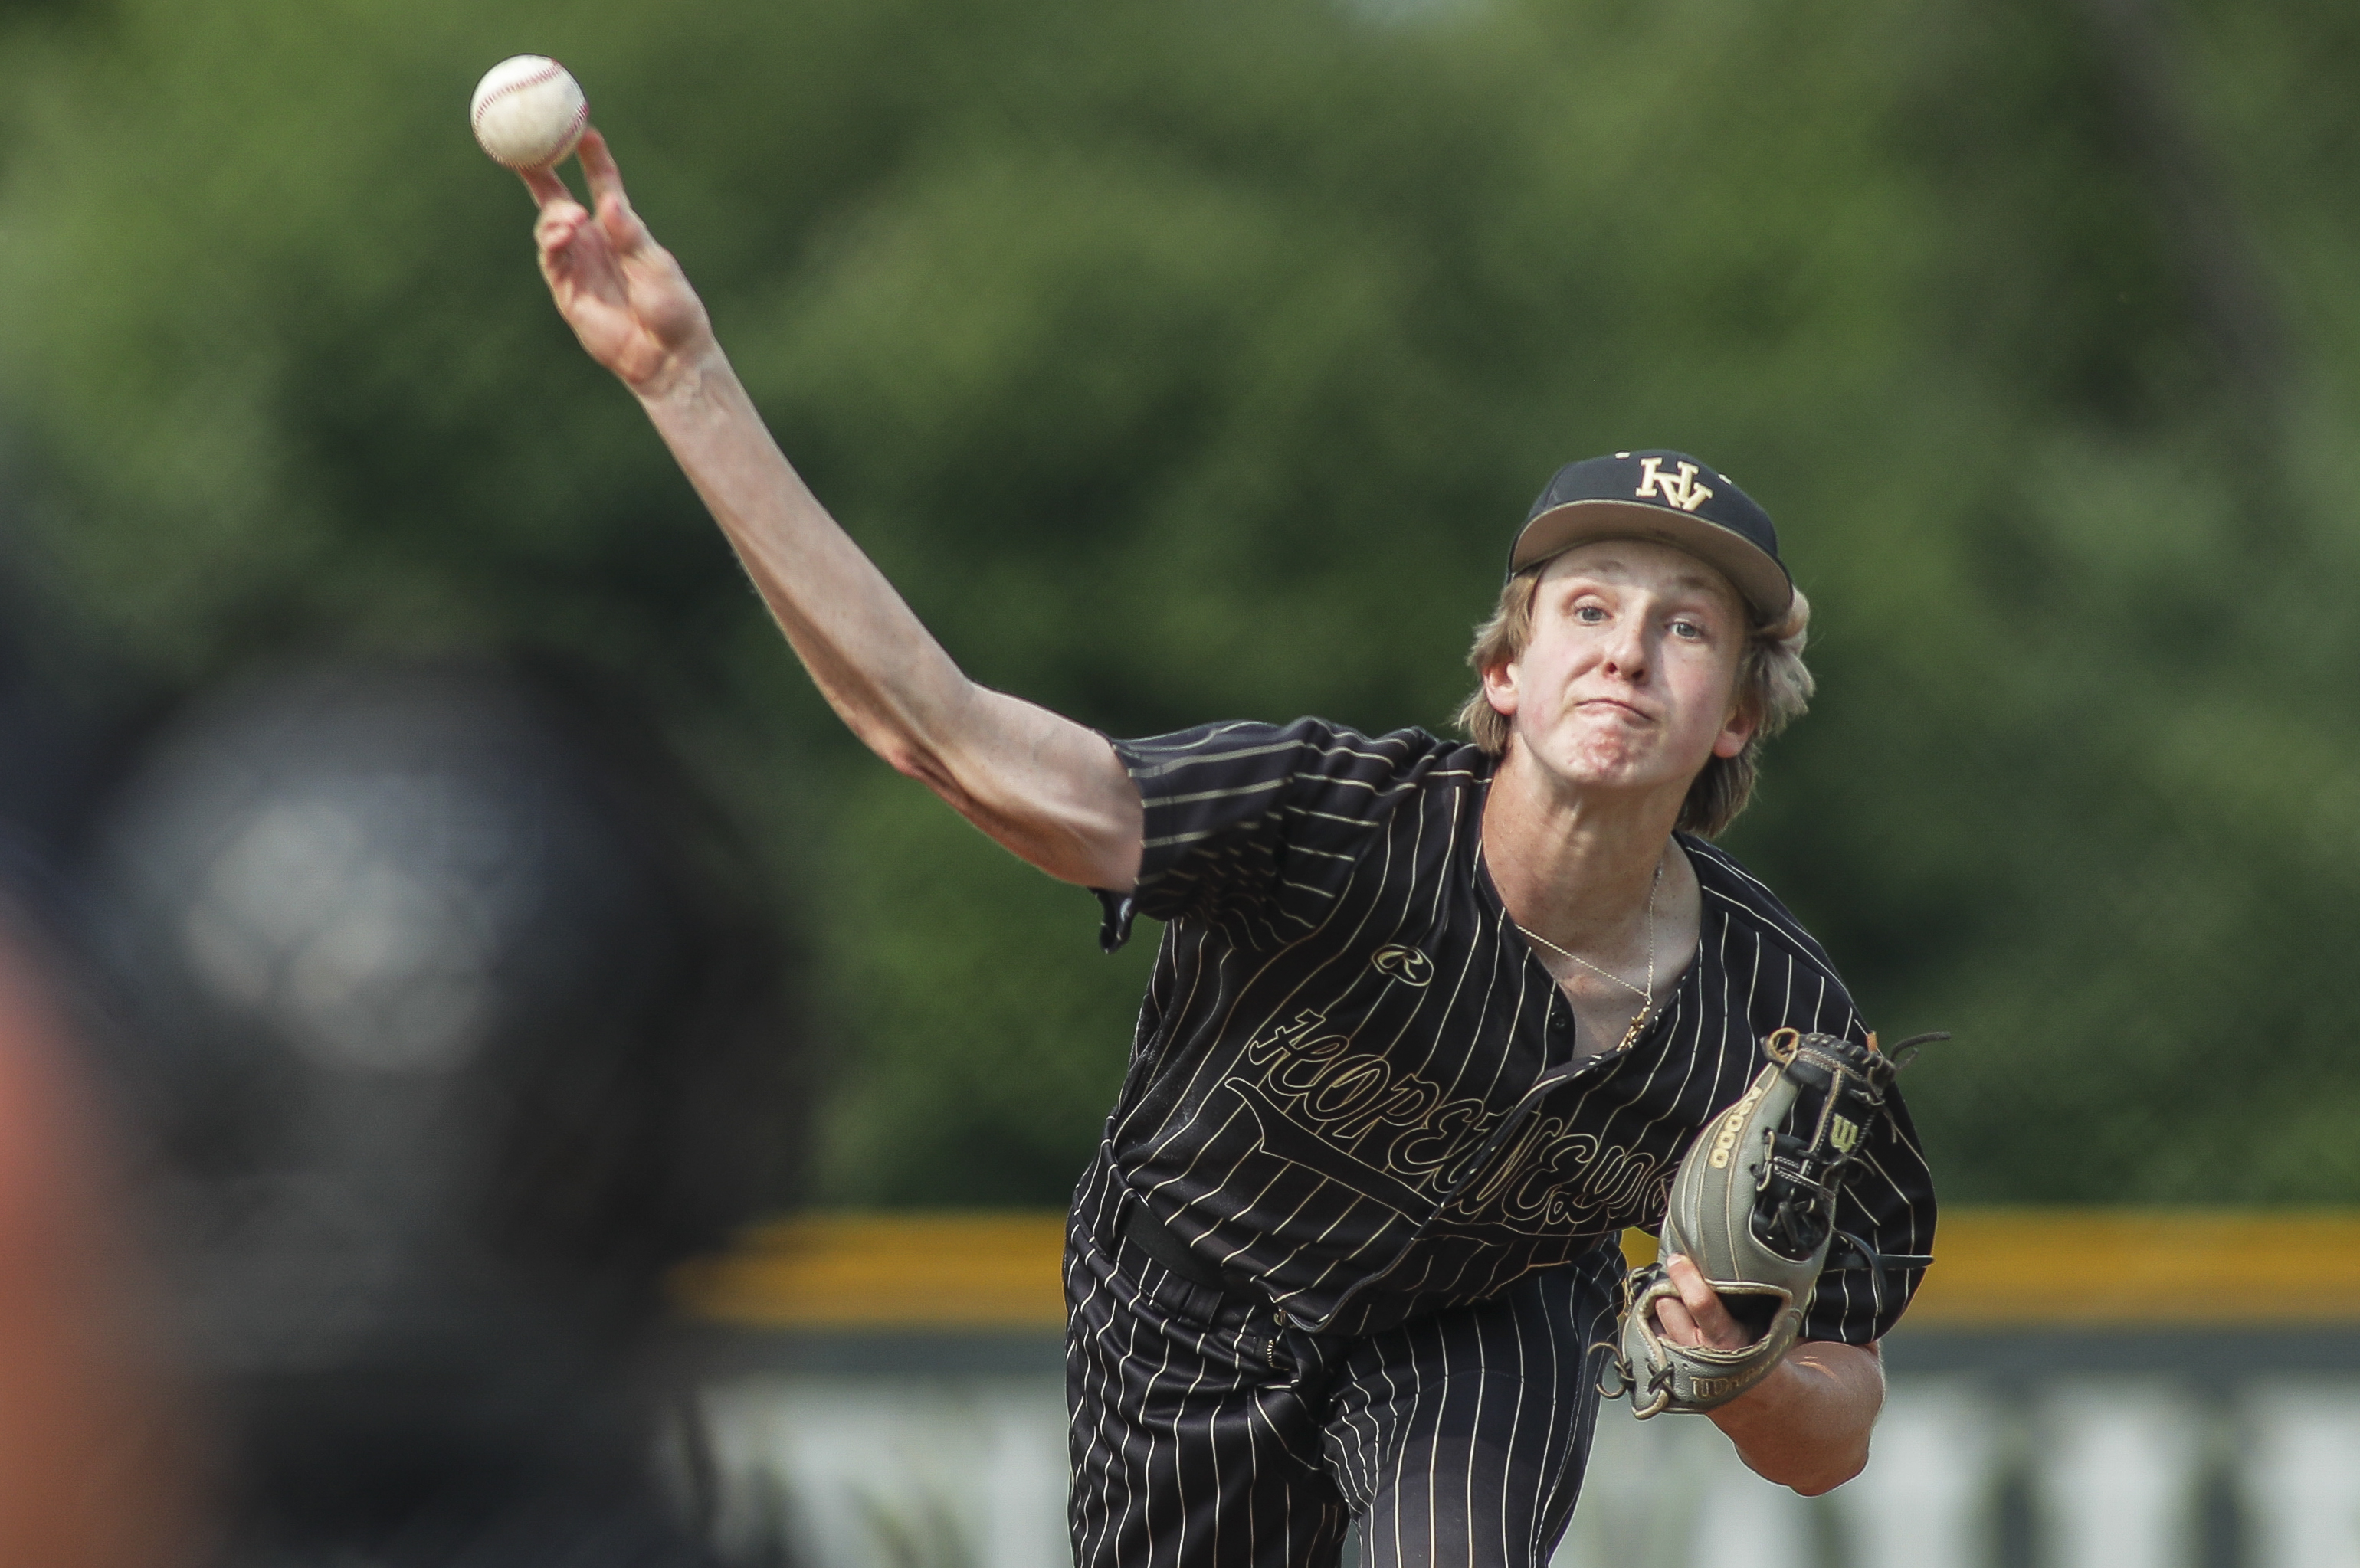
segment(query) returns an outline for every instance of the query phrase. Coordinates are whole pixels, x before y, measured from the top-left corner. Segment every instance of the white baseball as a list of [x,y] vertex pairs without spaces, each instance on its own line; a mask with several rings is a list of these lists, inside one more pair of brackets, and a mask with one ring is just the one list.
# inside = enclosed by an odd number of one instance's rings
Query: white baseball
[[496,161],[515,169],[537,169],[555,164],[573,151],[588,122],[588,106],[581,88],[565,68],[549,57],[527,54],[506,59],[485,74],[475,92],[471,106],[471,121],[476,140]]

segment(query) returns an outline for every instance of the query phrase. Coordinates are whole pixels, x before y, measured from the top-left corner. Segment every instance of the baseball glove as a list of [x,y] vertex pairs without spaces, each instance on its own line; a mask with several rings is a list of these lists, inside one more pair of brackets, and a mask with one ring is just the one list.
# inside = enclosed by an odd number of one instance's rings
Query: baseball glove
[[1754,1341],[1739,1350],[1675,1345],[1663,1337],[1654,1318],[1656,1302],[1679,1294],[1659,1261],[1635,1268],[1624,1279],[1618,1345],[1610,1345],[1608,1399],[1629,1395],[1636,1416],[1708,1411],[1736,1398],[1767,1377],[1797,1338],[1811,1293],[1823,1269],[1868,1270],[1881,1293],[1885,1271],[1925,1267],[1930,1257],[1876,1253],[1858,1238],[1833,1229],[1837,1198],[1894,1076],[1925,1043],[1949,1038],[1945,1033],[1916,1036],[1887,1054],[1841,1038],[1786,1029],[1764,1040],[1768,1063],[1740,1099],[1699,1130],[1673,1181],[1661,1241],[1661,1257],[1688,1256]]

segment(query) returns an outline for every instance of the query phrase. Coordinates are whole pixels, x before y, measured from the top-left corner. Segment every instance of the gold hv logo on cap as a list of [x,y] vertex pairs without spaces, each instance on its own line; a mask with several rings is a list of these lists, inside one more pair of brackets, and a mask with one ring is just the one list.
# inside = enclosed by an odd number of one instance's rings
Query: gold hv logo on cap
[[1561,467],[1536,498],[1509,549],[1509,575],[1539,566],[1558,553],[1587,541],[1620,539],[1656,540],[1686,550],[1722,572],[1742,594],[1755,617],[1768,623],[1786,615],[1794,602],[1794,587],[1779,555],[1776,531],[1766,513],[1724,473],[1681,451],[1659,448],[1579,461]]
[[1692,512],[1715,494],[1711,488],[1694,483],[1699,465],[1688,462],[1677,462],[1676,475],[1661,473],[1657,457],[1642,458],[1642,478],[1633,495],[1638,498],[1646,498],[1653,492],[1660,493],[1665,502],[1683,511]]

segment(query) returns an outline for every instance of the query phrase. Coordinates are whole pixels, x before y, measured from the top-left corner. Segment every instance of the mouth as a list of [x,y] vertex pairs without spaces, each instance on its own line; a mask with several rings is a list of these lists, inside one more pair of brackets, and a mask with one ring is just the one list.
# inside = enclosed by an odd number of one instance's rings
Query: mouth
[[1576,705],[1581,712],[1604,711],[1608,716],[1619,717],[1626,722],[1653,723],[1655,716],[1633,704],[1612,697],[1594,697],[1583,700]]

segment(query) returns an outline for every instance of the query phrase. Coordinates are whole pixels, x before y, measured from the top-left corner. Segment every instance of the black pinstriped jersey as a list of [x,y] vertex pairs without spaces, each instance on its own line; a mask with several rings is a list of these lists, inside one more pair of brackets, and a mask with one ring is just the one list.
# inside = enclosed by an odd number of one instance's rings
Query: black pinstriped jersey
[[[1479,749],[1413,730],[1370,737],[1308,718],[1290,724],[1224,724],[1116,746],[1145,800],[1145,853],[1135,893],[1109,903],[1108,944],[1120,942],[1135,911],[1167,922],[1101,1160],[1119,1180],[1085,1181],[1084,1208],[1132,1195],[1207,1261],[1254,1285],[1306,1326],[1357,1334],[1496,1292],[1524,1273],[1568,1261],[1632,1225],[1658,1226],[1677,1160],[1698,1127],[1740,1095],[1761,1064],[1758,1040],[1781,1026],[1864,1039],[1864,1028],[1824,952],[1765,887],[1709,843],[1681,836],[1702,887],[1699,948],[1653,1022],[1631,1046],[1596,1053],[1578,1045],[1569,1006],[1504,909],[1483,863],[1479,823],[1493,765]],[[1838,1225],[1885,1253],[1930,1254],[1935,1214],[1929,1177],[1906,1109],[1897,1099],[1872,1136],[1839,1208]],[[1891,1328],[1919,1276],[1824,1275],[1804,1325],[1806,1337],[1868,1344]],[[1108,1235],[1113,1214],[1076,1216]]]

